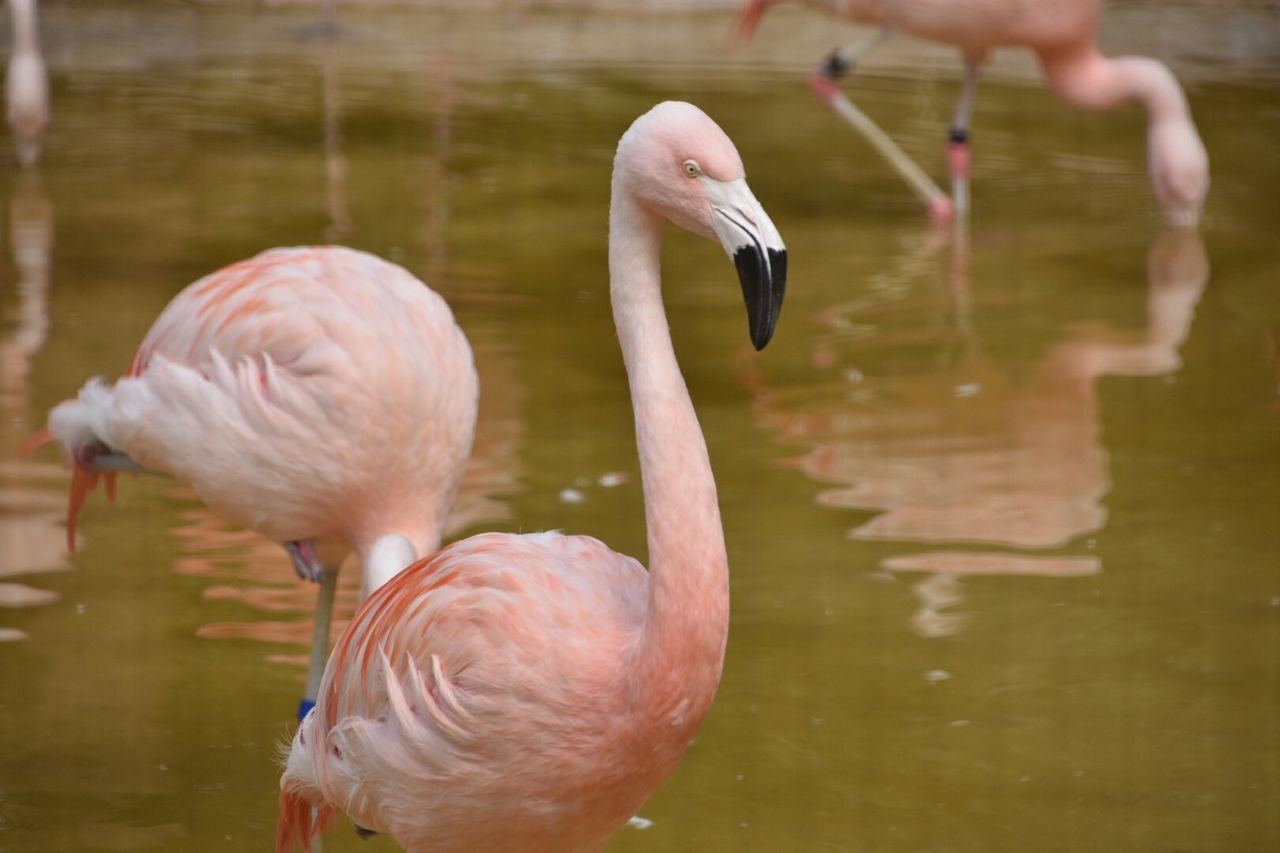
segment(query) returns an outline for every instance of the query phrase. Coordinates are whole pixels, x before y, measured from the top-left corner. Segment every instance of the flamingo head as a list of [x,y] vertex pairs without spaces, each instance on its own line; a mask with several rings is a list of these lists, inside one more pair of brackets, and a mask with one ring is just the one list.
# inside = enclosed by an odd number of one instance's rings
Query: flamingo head
[[644,209],[683,228],[720,242],[736,267],[747,309],[750,335],[756,349],[763,349],[773,335],[785,291],[788,253],[778,231],[749,188],[739,154],[728,136],[699,108],[683,102],[663,102],[636,120],[622,137],[615,160],[614,191],[627,193]]
[[1148,132],[1148,158],[1151,182],[1168,225],[1175,228],[1191,228],[1197,225],[1210,182],[1208,160],[1205,148],[1191,121],[1167,121],[1152,124]]

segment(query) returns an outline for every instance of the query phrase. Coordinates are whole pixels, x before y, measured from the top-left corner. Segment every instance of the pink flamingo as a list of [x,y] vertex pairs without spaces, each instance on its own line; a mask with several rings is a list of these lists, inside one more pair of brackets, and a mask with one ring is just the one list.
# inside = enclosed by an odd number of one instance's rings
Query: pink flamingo
[[74,550],[76,516],[101,476],[111,497],[117,470],[163,472],[187,482],[215,512],[286,545],[300,576],[320,583],[309,678],[299,717],[313,704],[327,652],[329,623],[338,568],[351,549],[360,556],[365,590],[371,592],[416,558],[438,549],[447,513],[468,459],[477,411],[478,385],[471,348],[444,300],[402,268],[365,253],[338,247],[273,249],[202,278],[177,294],[149,331],[125,375],[112,386],[95,377],[76,396],[51,410],[46,428],[23,451],[54,438],[66,448],[74,465],[68,516],[68,547]]
[[779,235],[746,184],[741,160],[729,138],[697,107],[667,101],[640,117],[622,137],[614,160],[608,255],[613,313],[630,383],[643,485],[651,571],[588,536],[480,534],[413,565],[368,599],[338,640],[325,672],[319,703],[296,732],[283,778],[276,851],[305,847],[344,809],[360,826],[387,832],[410,851],[598,851],[676,766],[713,700],[725,652],[729,608],[727,558],[708,453],[674,353],[662,301],[658,258],[665,219],[721,242],[735,262],[746,298],[752,342],[761,349],[773,334],[785,286],[786,254]]
[[[798,0],[831,15],[882,29],[864,43],[833,53],[810,81],[816,93],[865,135],[910,183],[936,218],[967,214],[970,154],[968,143],[970,118],[981,67],[992,48],[1024,46],[1036,52],[1051,89],[1068,105],[1085,110],[1104,110],[1137,100],[1148,111],[1148,174],[1167,222],[1174,227],[1195,227],[1209,187],[1208,158],[1181,88],[1171,71],[1157,60],[1134,56],[1107,58],[1098,51],[1096,37],[1101,15],[1101,0],[971,0],[962,3],[951,0]],[[948,160],[952,178],[954,205],[895,144],[839,92],[834,80],[852,69],[861,56],[895,30],[959,47],[964,54],[965,76],[950,133]],[[795,0],[749,0],[737,23],[737,33],[749,39],[767,7]]]
[[39,159],[41,151],[40,139],[49,121],[50,111],[46,68],[40,49],[35,0],[9,0],[9,5],[13,40],[6,80],[7,119],[13,133],[19,162],[24,166],[33,166]]

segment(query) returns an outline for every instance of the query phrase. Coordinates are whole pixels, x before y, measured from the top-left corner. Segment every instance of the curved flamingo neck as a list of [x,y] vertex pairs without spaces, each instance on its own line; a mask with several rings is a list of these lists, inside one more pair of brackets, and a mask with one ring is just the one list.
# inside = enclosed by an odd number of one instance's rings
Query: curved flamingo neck
[[421,521],[411,521],[402,517],[389,519],[387,523],[352,535],[352,543],[360,561],[363,575],[362,598],[375,591],[401,570],[420,558],[428,556],[439,550],[443,536],[442,525],[436,522],[436,513],[426,513]]
[[400,534],[393,533],[380,536],[363,556],[362,599],[367,597],[416,560],[419,555],[412,540]]
[[671,714],[670,724],[697,726],[710,704],[720,675],[728,629],[728,568],[715,484],[704,439],[674,353],[661,295],[660,256],[663,221],[637,203],[622,181],[615,176],[610,215],[609,259],[613,313],[630,385],[644,493],[650,573],[646,622],[638,659],[637,683],[658,712]]
[[9,0],[10,13],[13,32],[13,53],[33,53],[38,51],[38,39],[36,9],[34,0]]
[[1092,45],[1067,51],[1046,51],[1039,54],[1050,86],[1068,105],[1087,110],[1107,110],[1136,100],[1147,110],[1149,126],[1168,122],[1190,122],[1189,109],[1183,90],[1168,67],[1157,60],[1141,56],[1105,57]]

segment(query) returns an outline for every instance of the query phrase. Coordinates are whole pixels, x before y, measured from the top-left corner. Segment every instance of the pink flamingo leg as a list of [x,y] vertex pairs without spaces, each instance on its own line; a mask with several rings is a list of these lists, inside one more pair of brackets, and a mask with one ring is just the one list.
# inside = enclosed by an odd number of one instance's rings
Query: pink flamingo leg
[[971,152],[969,144],[969,131],[973,105],[979,80],[982,56],[966,56],[964,81],[949,135],[947,158],[951,179],[953,204],[957,218],[966,218],[969,208],[969,181],[971,165]]
[[893,29],[885,27],[869,38],[852,46],[834,51],[809,78],[809,85],[816,95],[869,142],[880,153],[908,184],[925,205],[931,218],[937,222],[949,221],[953,214],[952,202],[933,180],[882,130],[841,92],[836,82],[838,78],[851,72],[860,58],[893,34]]

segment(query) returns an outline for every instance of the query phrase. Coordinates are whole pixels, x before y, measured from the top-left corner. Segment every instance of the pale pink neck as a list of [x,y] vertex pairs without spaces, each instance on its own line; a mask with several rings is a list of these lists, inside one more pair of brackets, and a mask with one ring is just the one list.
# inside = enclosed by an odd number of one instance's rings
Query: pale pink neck
[[14,53],[23,52],[37,52],[38,46],[37,25],[35,0],[9,0],[12,27],[13,49]]
[[[673,350],[661,294],[660,255],[663,222],[640,207],[615,178],[610,219],[609,258],[613,312],[630,384],[645,502],[650,576],[645,633],[639,653],[637,679],[655,700],[695,725],[706,711],[718,682],[728,630],[728,569],[716,489],[703,436]],[[687,699],[690,705],[678,710],[673,706]]]
[[362,572],[361,599],[375,591],[415,560],[431,555],[439,549],[442,537],[441,527],[429,515],[424,523],[413,523],[401,524],[390,522],[367,534],[354,536],[352,543],[360,560]]
[[1067,104],[1081,109],[1106,110],[1131,102],[1139,102],[1147,110],[1149,126],[1170,122],[1190,122],[1189,111],[1184,93],[1172,73],[1163,63],[1151,58],[1132,56],[1108,58],[1099,53],[1093,45],[1082,48],[1055,52],[1043,52],[1040,57],[1050,86]]

